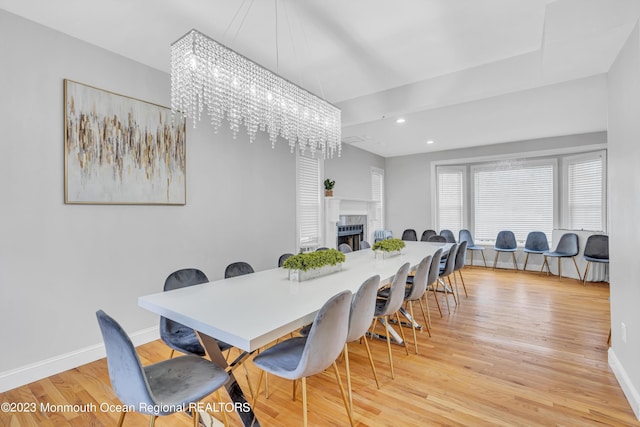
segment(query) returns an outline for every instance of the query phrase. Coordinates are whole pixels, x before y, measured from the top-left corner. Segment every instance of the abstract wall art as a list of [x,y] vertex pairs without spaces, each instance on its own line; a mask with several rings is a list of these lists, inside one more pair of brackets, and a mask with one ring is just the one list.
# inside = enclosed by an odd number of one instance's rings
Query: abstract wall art
[[173,115],[168,108],[64,79],[64,118],[65,204],[145,204],[184,205],[186,201],[186,120],[179,115]]

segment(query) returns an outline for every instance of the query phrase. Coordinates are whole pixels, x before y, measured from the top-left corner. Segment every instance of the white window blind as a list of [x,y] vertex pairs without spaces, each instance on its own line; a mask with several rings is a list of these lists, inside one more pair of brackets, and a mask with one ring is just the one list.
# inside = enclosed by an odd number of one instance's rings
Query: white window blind
[[303,154],[299,153],[297,159],[297,179],[298,201],[298,226],[299,242],[300,248],[306,248],[319,246],[321,234],[321,179],[320,160]]
[[571,229],[579,229],[597,231],[604,231],[604,153],[594,153],[589,155],[569,157],[565,159],[566,192],[564,208],[565,227]]
[[457,236],[464,223],[464,168],[437,167],[437,228],[441,229],[449,229]]
[[476,240],[493,241],[500,230],[512,230],[517,240],[523,242],[530,231],[544,231],[550,239],[554,225],[554,178],[555,160],[542,161],[517,161],[503,162],[491,165],[472,167],[471,171],[473,178],[474,228]]
[[375,201],[374,210],[374,216],[370,223],[372,228],[368,231],[371,236],[369,238],[372,243],[374,241],[373,234],[376,230],[380,230],[384,229],[384,171],[377,168],[371,168],[371,184],[372,194],[371,198]]

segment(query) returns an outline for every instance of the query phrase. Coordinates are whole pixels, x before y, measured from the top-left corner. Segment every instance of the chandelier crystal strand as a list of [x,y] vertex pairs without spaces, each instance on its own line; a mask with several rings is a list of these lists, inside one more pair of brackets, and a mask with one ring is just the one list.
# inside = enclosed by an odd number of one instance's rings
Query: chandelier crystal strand
[[174,113],[182,114],[192,120],[194,128],[205,110],[215,131],[221,126],[223,119],[226,119],[235,138],[242,124],[246,129],[250,142],[254,141],[258,130],[267,132],[273,148],[279,136],[288,141],[291,151],[298,147],[303,152],[308,149],[312,155],[321,154],[325,159],[341,155],[341,113],[338,108],[199,32],[192,30],[171,46],[171,107]]

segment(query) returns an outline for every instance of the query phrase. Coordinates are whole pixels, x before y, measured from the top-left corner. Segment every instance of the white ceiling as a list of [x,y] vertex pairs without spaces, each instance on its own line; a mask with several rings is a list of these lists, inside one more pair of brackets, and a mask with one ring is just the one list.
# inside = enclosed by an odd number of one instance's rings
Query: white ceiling
[[[633,0],[216,0],[0,0],[1,8],[158,69],[168,72],[170,45],[193,27],[343,108],[343,141],[384,156],[391,156],[606,129],[606,73],[640,15],[640,2]],[[401,126],[394,122],[399,115],[407,119]]]

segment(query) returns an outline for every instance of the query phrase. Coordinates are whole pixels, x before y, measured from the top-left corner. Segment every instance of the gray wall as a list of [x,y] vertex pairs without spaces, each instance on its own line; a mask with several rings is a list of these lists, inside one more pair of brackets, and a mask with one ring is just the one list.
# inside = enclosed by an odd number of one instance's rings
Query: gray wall
[[137,296],[161,291],[165,277],[173,270],[189,266],[201,268],[211,279],[222,277],[225,265],[233,261],[246,260],[258,270],[276,267],[278,255],[295,249],[295,159],[284,142],[274,150],[263,133],[252,145],[242,131],[234,141],[224,125],[216,135],[205,122],[187,130],[187,206],[164,206],[64,205],[63,200],[63,79],[66,78],[162,105],[169,105],[170,82],[169,75],[0,10],[0,94],[0,114],[4,128],[0,145],[0,325],[0,341],[6,344],[0,355],[0,374],[37,362],[81,352],[102,342],[94,314],[100,307],[118,319],[129,333],[157,327],[157,317],[137,306]]
[[324,177],[336,180],[336,184],[334,188],[334,197],[346,199],[371,199],[371,182],[370,171],[371,167],[376,167],[383,170],[385,166],[385,158],[349,145],[343,144],[341,156],[326,160],[324,163]]
[[607,140],[606,131],[586,134],[563,136],[482,146],[463,149],[388,158],[385,163],[387,228],[393,231],[394,236],[401,236],[403,230],[409,228],[415,229],[419,235],[427,228],[435,229],[435,218],[433,218],[434,198],[432,194],[432,187],[431,162],[466,159],[513,154],[517,154],[600,144],[605,144]]
[[[635,411],[636,415],[640,417],[640,317],[638,306],[640,299],[640,266],[637,260],[640,237],[640,175],[638,168],[640,157],[640,121],[638,117],[640,110],[640,37],[637,25],[611,68],[608,79],[609,91],[609,127],[608,176],[610,208],[610,278],[612,345],[608,359]],[[622,322],[627,326],[627,339],[625,344],[622,339]]]

